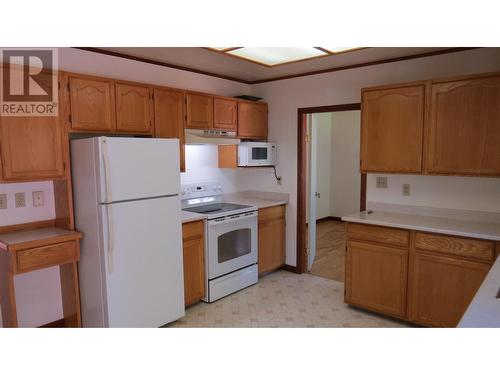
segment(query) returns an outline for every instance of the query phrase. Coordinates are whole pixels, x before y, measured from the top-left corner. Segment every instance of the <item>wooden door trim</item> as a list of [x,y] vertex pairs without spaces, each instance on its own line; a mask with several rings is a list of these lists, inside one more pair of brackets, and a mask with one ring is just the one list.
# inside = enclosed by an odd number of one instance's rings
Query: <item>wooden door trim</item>
[[[298,273],[305,272],[307,263],[306,260],[306,212],[307,166],[306,149],[307,151],[306,138],[307,130],[306,115],[314,113],[336,112],[361,110],[361,103],[350,103],[347,104],[299,108],[297,110],[298,131],[297,182],[297,252],[296,265],[294,271]],[[366,174],[361,174],[360,211],[366,210]]]

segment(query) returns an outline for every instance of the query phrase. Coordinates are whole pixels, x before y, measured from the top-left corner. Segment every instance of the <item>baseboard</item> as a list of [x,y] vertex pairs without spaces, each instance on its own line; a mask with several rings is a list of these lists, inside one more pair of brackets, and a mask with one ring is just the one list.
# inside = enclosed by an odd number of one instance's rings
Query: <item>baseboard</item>
[[296,266],[293,266],[285,264],[280,268],[282,269],[286,271],[287,271],[299,274],[298,270]]
[[328,217],[321,218],[316,220],[316,223],[318,223],[326,221],[342,221],[341,217],[331,216],[326,216]]
[[46,324],[39,327],[40,328],[64,328],[65,326],[65,322],[64,318],[57,320]]

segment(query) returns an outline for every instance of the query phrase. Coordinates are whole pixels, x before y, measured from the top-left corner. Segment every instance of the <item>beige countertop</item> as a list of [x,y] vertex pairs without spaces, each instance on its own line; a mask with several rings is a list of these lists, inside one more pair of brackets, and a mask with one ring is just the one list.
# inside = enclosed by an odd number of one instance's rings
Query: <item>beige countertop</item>
[[365,211],[342,217],[343,221],[383,226],[445,234],[497,241],[500,241],[500,223],[469,220],[457,218],[430,216],[412,214],[395,212],[375,211],[369,214]]
[[[259,209],[287,204],[289,199],[289,195],[285,193],[276,193],[256,191],[245,191],[236,193],[226,194],[222,196],[223,202],[253,206],[257,207]],[[184,223],[206,219],[206,215],[188,212],[189,211],[181,211],[181,217],[182,223]]]
[[32,246],[40,246],[51,243],[77,239],[83,236],[78,232],[55,227],[43,227],[45,228],[29,229],[16,231],[8,233],[0,234],[0,249],[9,250],[15,250]]
[[194,213],[187,211],[181,210],[181,220],[183,224],[186,223],[195,221],[204,220],[206,219],[206,215],[195,213]]

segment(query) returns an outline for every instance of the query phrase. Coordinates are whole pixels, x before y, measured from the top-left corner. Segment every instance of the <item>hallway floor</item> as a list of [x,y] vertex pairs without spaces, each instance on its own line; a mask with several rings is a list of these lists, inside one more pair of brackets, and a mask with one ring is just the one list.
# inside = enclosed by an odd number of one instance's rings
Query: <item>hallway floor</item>
[[328,220],[317,223],[317,250],[315,259],[311,270],[311,274],[344,283],[345,265],[345,250],[346,240],[345,223],[338,221]]
[[343,301],[343,283],[308,274],[297,274],[285,271],[279,270],[261,278],[257,284],[226,297],[211,304],[200,302],[186,309],[186,315],[181,319],[168,325],[168,327],[204,327],[208,328],[237,327],[408,327],[406,323],[347,306]]

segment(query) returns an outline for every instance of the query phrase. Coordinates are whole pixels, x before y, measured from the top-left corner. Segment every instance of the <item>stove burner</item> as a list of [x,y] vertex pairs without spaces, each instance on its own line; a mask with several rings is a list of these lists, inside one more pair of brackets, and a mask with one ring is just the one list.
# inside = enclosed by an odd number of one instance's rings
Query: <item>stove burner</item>
[[224,203],[216,203],[214,204],[203,205],[182,209],[185,211],[202,214],[224,213],[225,212],[248,208],[252,207],[250,206],[242,205],[238,204]]

